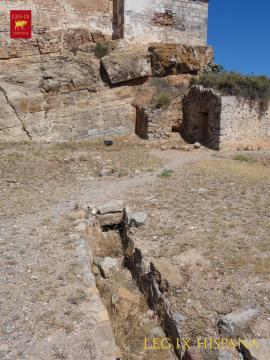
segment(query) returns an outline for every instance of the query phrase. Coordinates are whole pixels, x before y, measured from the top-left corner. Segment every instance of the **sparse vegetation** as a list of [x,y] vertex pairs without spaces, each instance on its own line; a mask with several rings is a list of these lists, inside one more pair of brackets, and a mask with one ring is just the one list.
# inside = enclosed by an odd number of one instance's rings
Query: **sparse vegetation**
[[167,94],[163,92],[162,92],[157,96],[156,101],[156,108],[165,108],[169,106],[171,102],[171,97]]
[[161,178],[170,178],[172,176],[173,172],[173,170],[169,169],[164,169],[160,175]]
[[252,159],[246,155],[242,154],[238,154],[234,156],[233,159],[234,160],[245,162],[249,162],[253,160]]
[[210,65],[206,68],[204,72],[207,73],[223,73],[225,72],[225,68],[222,65],[218,64],[212,64]]
[[108,55],[109,51],[108,45],[103,43],[97,43],[95,49],[95,56],[100,59],[107,55]]
[[202,85],[207,88],[212,88],[221,92],[227,95],[241,96],[256,100],[269,101],[270,99],[270,79],[265,76],[246,76],[239,73],[233,72],[210,72],[201,75],[192,81],[192,85]]

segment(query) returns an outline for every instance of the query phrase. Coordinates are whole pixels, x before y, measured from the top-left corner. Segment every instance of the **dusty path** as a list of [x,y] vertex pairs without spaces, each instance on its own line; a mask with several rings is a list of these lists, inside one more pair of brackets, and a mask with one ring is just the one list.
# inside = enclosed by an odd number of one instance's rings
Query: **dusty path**
[[[5,359],[52,359],[73,358],[72,354],[77,351],[76,360],[88,359],[92,339],[87,333],[84,319],[87,306],[91,301],[85,291],[85,285],[82,281],[79,269],[76,263],[75,250],[69,237],[70,229],[70,223],[65,216],[71,211],[75,203],[84,204],[101,203],[112,198],[120,198],[125,199],[125,192],[153,183],[163,168],[177,169],[188,163],[208,158],[210,153],[202,151],[189,153],[174,151],[164,152],[153,150],[153,154],[164,161],[164,165],[152,172],[142,171],[133,177],[113,178],[94,178],[83,180],[75,186],[70,185],[57,191],[53,203],[47,202],[45,209],[41,203],[40,208],[33,210],[29,203],[28,213],[16,216],[4,216],[0,222],[1,276],[1,327],[0,358]],[[49,348],[44,339],[51,339],[53,346]],[[77,294],[78,300],[71,299]],[[43,191],[48,191],[45,184]],[[80,346],[76,351],[76,344]],[[97,355],[91,354],[94,359]],[[13,206],[11,201],[9,207]]]

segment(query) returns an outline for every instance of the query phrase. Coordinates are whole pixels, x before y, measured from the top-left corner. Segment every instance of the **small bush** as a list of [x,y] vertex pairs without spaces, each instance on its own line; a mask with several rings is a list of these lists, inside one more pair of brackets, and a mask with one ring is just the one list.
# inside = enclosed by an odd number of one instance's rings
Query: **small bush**
[[238,154],[234,156],[233,159],[234,160],[240,161],[243,162],[254,162],[254,160],[252,160],[249,156],[242,154]]
[[218,64],[213,64],[209,65],[205,70],[204,73],[223,73],[225,72],[225,68],[222,65]]
[[202,85],[207,88],[212,88],[221,92],[226,95],[240,96],[249,98],[255,100],[269,101],[270,97],[270,79],[265,76],[245,76],[241,74],[233,72],[221,72],[219,73],[211,72],[203,74],[197,78],[193,79],[192,85]]
[[161,93],[157,96],[156,103],[156,108],[164,108],[169,106],[171,102],[171,99],[169,95],[165,93]]
[[173,170],[169,169],[164,169],[160,175],[161,178],[170,178],[172,176],[173,172]]
[[109,51],[108,45],[100,43],[97,43],[95,49],[95,56],[100,59],[107,55],[108,55]]

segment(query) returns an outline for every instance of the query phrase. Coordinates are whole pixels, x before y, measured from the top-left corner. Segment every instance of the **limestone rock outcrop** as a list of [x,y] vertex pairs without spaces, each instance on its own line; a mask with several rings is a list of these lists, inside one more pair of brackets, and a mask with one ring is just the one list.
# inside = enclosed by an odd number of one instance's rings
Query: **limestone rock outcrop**
[[191,46],[175,44],[162,44],[158,43],[156,44],[152,44],[149,49],[151,55],[151,59],[153,76],[161,77],[169,75],[192,73],[192,74],[196,74],[200,72],[209,66],[213,61],[213,50],[211,47],[201,46]]
[[[191,47],[180,45],[153,45],[148,52],[144,45],[125,46],[119,41],[111,40],[99,30],[94,31],[84,28],[52,28],[48,30],[41,30],[29,40],[14,40],[0,50],[0,119],[0,141],[18,141],[25,140],[61,142],[61,141],[102,136],[124,135],[134,133],[140,124],[140,110],[143,106],[133,106],[138,86],[151,81],[151,77],[186,72],[196,73],[205,67],[211,60],[212,49],[204,47]],[[150,138],[166,137],[174,127],[178,132],[182,116],[180,101],[183,95],[176,80],[169,79],[164,89],[156,78],[158,93],[167,92],[172,98],[169,107],[155,109],[156,98],[150,97],[153,107],[147,113]],[[100,59],[98,47],[106,50],[108,54]],[[154,94],[159,95],[154,88]]]
[[48,31],[42,36],[35,38],[28,42],[23,41],[13,42],[7,47],[0,50],[0,107],[0,140],[5,141],[19,141],[28,139],[45,141],[61,141],[86,137],[99,136],[105,134],[120,135],[134,131],[135,111],[131,104],[133,97],[133,89],[125,87],[118,89],[111,89],[102,81],[100,73],[100,60],[95,56],[93,35],[90,31],[83,29]]

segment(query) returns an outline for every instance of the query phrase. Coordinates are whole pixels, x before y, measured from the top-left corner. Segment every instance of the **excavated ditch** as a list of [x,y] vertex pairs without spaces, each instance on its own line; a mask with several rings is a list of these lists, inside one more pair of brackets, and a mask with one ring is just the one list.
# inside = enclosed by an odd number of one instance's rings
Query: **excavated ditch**
[[[128,217],[125,208],[120,219],[113,213],[111,224],[101,225],[97,222],[95,228],[90,230],[90,244],[94,257],[94,272],[96,283],[111,320],[116,342],[123,354],[123,359],[170,359],[195,360],[199,359],[216,360],[226,359],[233,360],[254,360],[248,349],[242,344],[231,351],[226,351],[225,355],[218,350],[198,349],[189,342],[183,333],[181,324],[183,320],[170,301],[170,285],[165,278],[166,274],[162,274],[158,271],[153,262],[148,263],[143,257],[141,250],[137,247],[132,238]],[[117,303],[119,299],[126,301]],[[108,223],[108,213],[106,219]],[[154,339],[158,340],[154,343]],[[164,339],[164,343],[160,342]]]

